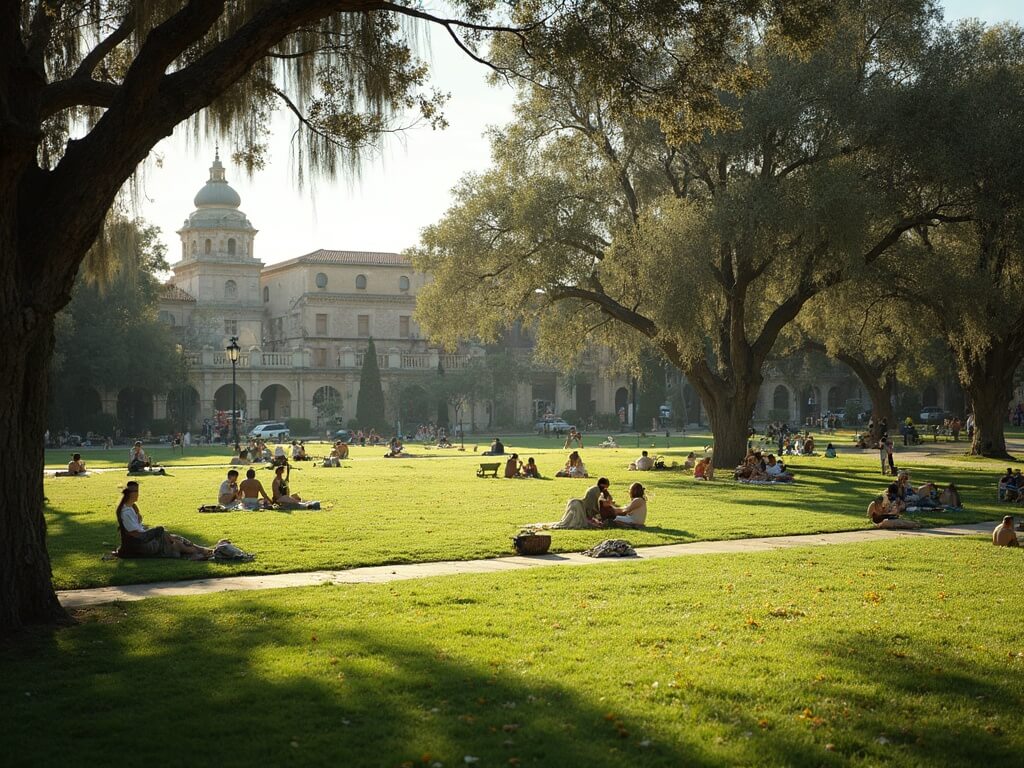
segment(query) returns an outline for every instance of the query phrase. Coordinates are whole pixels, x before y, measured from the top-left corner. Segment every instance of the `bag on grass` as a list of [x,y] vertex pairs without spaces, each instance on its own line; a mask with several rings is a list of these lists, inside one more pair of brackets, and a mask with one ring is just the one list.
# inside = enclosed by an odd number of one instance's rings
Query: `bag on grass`
[[248,562],[254,560],[254,555],[246,552],[242,550],[228,540],[221,540],[215,545],[213,558],[217,561],[228,562]]

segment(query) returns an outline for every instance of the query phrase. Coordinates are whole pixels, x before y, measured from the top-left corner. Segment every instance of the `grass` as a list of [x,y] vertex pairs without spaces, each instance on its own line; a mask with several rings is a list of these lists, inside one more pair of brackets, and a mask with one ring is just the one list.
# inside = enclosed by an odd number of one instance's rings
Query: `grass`
[[5,765],[95,765],[127,760],[141,765],[465,766],[679,766],[754,765],[833,766],[1018,766],[1024,747],[1019,715],[1024,704],[1024,643],[1019,616],[1024,552],[996,549],[982,539],[903,539],[837,547],[695,557],[591,568],[566,568],[396,583],[226,594],[109,605],[80,613],[81,625],[0,650],[0,733]]
[[[196,465],[216,463],[219,467],[172,468],[170,477],[142,478],[140,506],[147,524],[160,525],[204,544],[227,538],[258,556],[253,563],[236,566],[163,560],[103,561],[100,557],[118,544],[114,508],[126,476],[119,469],[85,478],[47,478],[49,543],[55,582],[60,589],[247,573],[269,573],[367,565],[497,556],[510,552],[510,538],[524,523],[558,520],[568,498],[581,496],[592,480],[555,479],[535,480],[478,479],[473,475],[482,457],[471,452],[413,449],[428,458],[384,460],[382,448],[357,448],[342,470],[305,467],[292,475],[292,488],[306,498],[323,499],[330,508],[321,511],[196,513],[198,505],[213,502],[226,470],[226,451],[195,448],[185,459]],[[705,485],[677,472],[630,473],[624,468],[637,454],[636,445],[615,450],[585,449],[584,458],[592,477],[608,475],[615,498],[624,503],[629,482],[644,481],[649,495],[648,529],[627,534],[634,545],[850,530],[867,527],[864,510],[870,497],[884,486],[874,452],[841,454],[839,460],[795,456],[791,462],[800,482],[792,487],[739,486],[723,477]],[[915,481],[955,482],[962,488],[968,512],[921,514],[926,525],[998,518],[1005,510],[994,501],[993,486],[1001,465],[994,462],[959,462],[930,457],[928,463],[910,464]],[[510,439],[509,449],[535,456],[542,472],[550,476],[564,462],[565,452],[543,438]],[[555,531],[552,551],[580,551],[607,537],[606,531]],[[692,447],[702,451],[706,438],[673,439],[673,448],[664,450],[664,437],[658,438],[658,452],[679,462]],[[100,449],[85,456],[91,467],[99,466]],[[262,469],[257,472],[268,489],[273,475]]]

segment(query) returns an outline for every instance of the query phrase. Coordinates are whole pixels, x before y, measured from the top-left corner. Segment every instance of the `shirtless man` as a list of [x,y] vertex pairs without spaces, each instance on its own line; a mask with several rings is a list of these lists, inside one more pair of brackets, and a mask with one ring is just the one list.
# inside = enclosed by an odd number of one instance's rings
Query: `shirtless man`
[[635,460],[629,465],[628,469],[640,471],[648,471],[653,469],[654,465],[654,460],[650,458],[647,451],[643,449],[641,456]]
[[887,507],[885,496],[879,495],[874,498],[867,508],[867,515],[877,528],[883,528],[893,529],[904,528],[917,528],[921,526],[918,522],[902,518],[896,513]]
[[223,506],[231,506],[241,499],[242,493],[238,485],[238,471],[233,469],[228,471],[226,480],[221,485],[219,490],[218,503]]
[[67,466],[67,472],[74,475],[83,474],[86,472],[86,466],[79,453],[74,453],[72,459]]
[[241,500],[244,507],[251,510],[259,509],[261,507],[260,496],[267,507],[273,504],[261,483],[255,476],[255,470],[249,469],[246,473],[246,479],[240,483],[239,488],[242,495]]
[[1014,528],[1014,518],[1011,516],[1004,516],[1001,524],[994,529],[992,539],[993,545],[1011,547],[1020,547]]

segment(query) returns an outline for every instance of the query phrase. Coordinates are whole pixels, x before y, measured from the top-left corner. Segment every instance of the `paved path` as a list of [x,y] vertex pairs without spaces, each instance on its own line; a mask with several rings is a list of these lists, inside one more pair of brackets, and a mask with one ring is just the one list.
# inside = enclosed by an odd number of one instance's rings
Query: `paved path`
[[577,553],[555,554],[536,557],[515,556],[463,561],[447,561],[357,568],[337,571],[322,571],[215,578],[196,580],[115,586],[58,592],[60,602],[68,609],[118,601],[134,601],[154,597],[208,594],[217,592],[274,589],[332,584],[378,583],[438,576],[503,572],[542,567],[569,565],[600,565],[692,555],[764,551],[805,546],[819,546],[883,540],[911,536],[957,536],[991,532],[996,522],[988,522],[912,530],[883,530],[873,529],[834,533],[695,542],[637,548],[637,558],[591,558]]

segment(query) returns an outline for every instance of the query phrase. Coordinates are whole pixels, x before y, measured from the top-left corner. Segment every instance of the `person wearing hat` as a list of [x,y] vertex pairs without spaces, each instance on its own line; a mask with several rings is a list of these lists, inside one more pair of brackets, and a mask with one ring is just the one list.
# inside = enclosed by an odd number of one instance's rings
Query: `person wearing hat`
[[139,486],[138,482],[130,481],[124,486],[116,511],[121,544],[117,552],[119,557],[133,558],[142,557],[183,558],[195,560],[206,560],[213,557],[213,549],[196,545],[184,537],[166,532],[163,527],[150,528],[144,525],[138,506]]
[[1014,518],[1009,515],[1003,517],[1001,524],[994,529],[992,537],[992,543],[997,546],[1016,547],[1020,547],[1014,528]]

